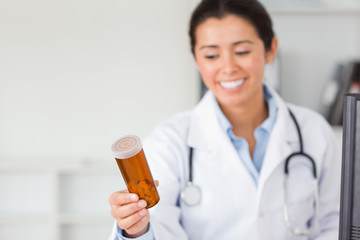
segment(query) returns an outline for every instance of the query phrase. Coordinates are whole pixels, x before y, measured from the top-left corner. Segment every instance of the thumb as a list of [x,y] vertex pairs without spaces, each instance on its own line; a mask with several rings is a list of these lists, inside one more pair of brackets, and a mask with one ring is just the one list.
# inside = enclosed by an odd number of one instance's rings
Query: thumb
[[157,180],[155,180],[155,184],[157,188],[159,185],[159,181]]

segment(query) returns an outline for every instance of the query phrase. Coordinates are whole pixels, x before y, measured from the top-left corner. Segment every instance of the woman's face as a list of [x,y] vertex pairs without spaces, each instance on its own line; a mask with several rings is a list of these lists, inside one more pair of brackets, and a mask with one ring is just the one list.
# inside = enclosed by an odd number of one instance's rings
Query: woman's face
[[274,37],[272,50],[266,51],[263,43],[252,24],[245,19],[232,15],[228,15],[221,19],[209,18],[198,26],[195,33],[196,41],[194,50],[195,58],[205,84],[215,94],[220,106],[240,106],[246,104],[252,104],[262,97],[262,81],[264,73],[265,64],[271,62],[276,55],[277,43]]

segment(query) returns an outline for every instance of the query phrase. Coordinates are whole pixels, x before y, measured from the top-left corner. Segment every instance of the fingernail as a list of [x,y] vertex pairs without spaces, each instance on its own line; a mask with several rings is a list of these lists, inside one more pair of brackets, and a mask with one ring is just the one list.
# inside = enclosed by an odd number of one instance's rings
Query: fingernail
[[147,219],[147,217],[145,216],[140,220],[143,222],[145,222]]
[[146,207],[147,204],[144,200],[140,200],[138,203],[138,207],[142,208]]
[[145,216],[146,214],[146,210],[144,209],[140,211],[139,214],[141,216]]
[[137,195],[136,194],[132,194],[131,193],[130,198],[132,201],[136,201],[137,199]]

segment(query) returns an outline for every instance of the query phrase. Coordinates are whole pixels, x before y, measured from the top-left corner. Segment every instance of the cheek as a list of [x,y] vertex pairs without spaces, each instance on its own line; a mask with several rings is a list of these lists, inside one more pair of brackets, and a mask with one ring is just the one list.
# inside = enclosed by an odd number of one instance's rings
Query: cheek
[[211,64],[206,64],[202,62],[197,62],[198,67],[202,77],[205,83],[207,83],[211,81],[215,78],[216,72],[216,67]]
[[253,75],[258,76],[262,78],[263,72],[264,72],[265,62],[265,58],[260,56],[255,56],[248,60],[245,65],[243,65],[247,70],[247,71],[252,73]]

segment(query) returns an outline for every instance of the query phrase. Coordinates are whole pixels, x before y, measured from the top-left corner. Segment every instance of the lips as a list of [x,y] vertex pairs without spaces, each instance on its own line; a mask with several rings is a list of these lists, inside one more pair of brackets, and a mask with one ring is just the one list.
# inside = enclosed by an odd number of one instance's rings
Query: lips
[[238,79],[240,80],[230,81],[226,81],[220,82],[220,84],[223,88],[230,89],[236,88],[242,85],[245,79]]

